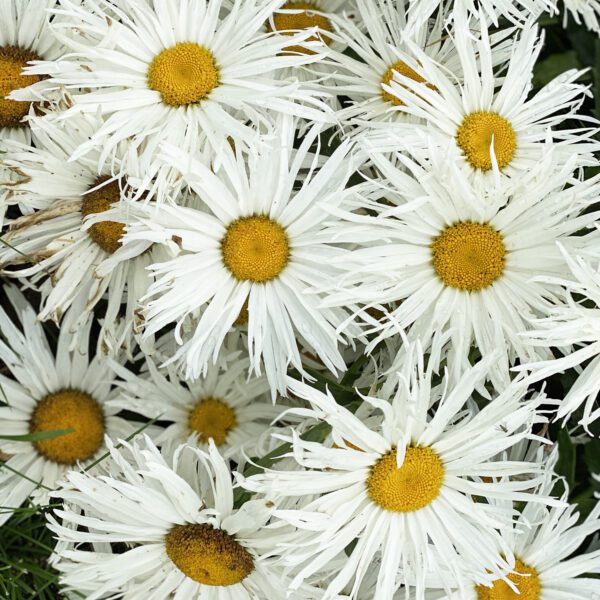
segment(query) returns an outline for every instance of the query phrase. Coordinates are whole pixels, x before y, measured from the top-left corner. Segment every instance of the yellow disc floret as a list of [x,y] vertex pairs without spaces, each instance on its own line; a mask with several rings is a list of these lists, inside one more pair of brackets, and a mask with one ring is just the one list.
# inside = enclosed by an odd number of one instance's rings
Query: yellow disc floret
[[40,60],[39,56],[32,51],[12,46],[0,47],[0,127],[19,127],[23,118],[28,114],[31,102],[25,101],[18,101],[7,99],[8,95],[15,90],[27,87],[36,83],[44,78],[40,75],[24,75],[22,71],[30,61]]
[[[382,78],[382,83],[388,85],[394,78],[394,72],[398,72],[400,74],[413,80],[418,83],[426,83],[425,79],[404,61],[398,61],[390,66]],[[401,99],[385,90],[382,90],[382,96],[385,101],[390,102],[397,106],[402,106],[405,104]],[[433,90],[438,89],[430,83],[427,83],[427,87]]]
[[[119,202],[121,196],[120,191],[119,182],[115,180],[103,186],[104,181],[108,180],[108,177],[102,177],[93,184],[92,189],[101,186],[93,191],[86,194],[83,198],[81,209],[83,217],[96,213],[102,213],[112,208],[114,203]],[[91,239],[106,252],[111,254],[121,247],[121,237],[123,236],[125,227],[122,223],[110,221],[102,221],[92,225],[87,231]]]
[[[316,4],[309,2],[298,2],[292,1],[284,4],[280,10],[294,10],[300,12],[290,13],[284,13],[278,12],[273,15],[273,26],[268,23],[268,30],[280,32],[281,34],[290,36],[304,29],[319,28],[319,34],[308,37],[306,41],[321,41],[328,44],[331,38],[322,32],[332,32],[333,28],[329,19],[322,14],[318,14],[319,8]],[[284,48],[285,52],[307,54],[314,54],[313,51],[300,45],[293,45]]]
[[412,512],[420,510],[435,500],[438,496],[443,484],[445,473],[443,464],[437,453],[430,447],[407,447],[403,464],[398,469],[397,462],[397,450],[394,449],[379,459],[372,468],[366,485],[368,494],[372,501],[384,509],[393,512]]
[[445,285],[466,291],[474,292],[486,288],[502,275],[505,265],[506,249],[501,234],[489,224],[466,221],[456,223],[446,228],[431,244],[431,250],[435,272]]
[[517,140],[515,132],[510,122],[497,113],[480,111],[471,113],[464,118],[456,133],[456,142],[473,168],[487,171],[492,168],[491,149],[493,140],[493,149],[499,169],[506,167],[512,161],[517,145]]
[[92,457],[102,445],[105,429],[104,414],[101,408],[91,395],[81,391],[72,389],[65,389],[46,396],[38,402],[32,414],[29,425],[29,430],[31,434],[43,432],[73,429],[74,431],[60,436],[34,442],[35,449],[47,459],[65,465],[71,465],[78,461],[83,461]]
[[536,569],[526,565],[517,558],[514,570],[515,572],[508,575],[508,578],[516,587],[519,592],[515,592],[505,580],[496,580],[490,588],[482,585],[477,586],[477,600],[539,600],[541,597],[541,584],[539,576]]
[[220,445],[224,443],[230,430],[234,428],[237,424],[237,419],[235,411],[228,404],[221,400],[214,398],[206,398],[197,403],[190,412],[188,419],[188,426],[191,431],[198,433],[200,439],[203,443],[207,443],[209,438],[213,438],[216,445]]
[[254,569],[254,560],[250,553],[231,536],[224,531],[215,528],[207,524],[187,524],[174,526],[166,536],[165,541],[166,552],[172,562],[188,577],[204,585],[213,586],[230,586],[242,582]]
[[181,42],[172,47],[165,49],[152,60],[148,72],[148,84],[150,88],[160,93],[163,102],[167,105],[175,107],[198,103],[207,98],[210,94],[219,84],[220,72],[213,54],[210,50],[192,42]]
[[288,264],[290,253],[287,233],[280,224],[265,216],[257,215],[238,219],[230,224],[222,241],[221,247],[224,264],[237,280],[247,280],[257,283],[264,283],[277,277]]

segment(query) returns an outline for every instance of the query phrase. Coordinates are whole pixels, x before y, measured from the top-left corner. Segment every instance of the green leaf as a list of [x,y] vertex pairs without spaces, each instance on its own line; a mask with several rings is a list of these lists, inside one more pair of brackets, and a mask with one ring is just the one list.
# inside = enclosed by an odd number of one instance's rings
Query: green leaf
[[575,483],[576,451],[566,428],[561,428],[558,433],[558,439],[559,457],[556,466],[556,473],[564,477],[571,490]]
[[57,430],[51,430],[28,434],[18,435],[0,435],[0,439],[4,440],[28,442],[34,442],[59,437],[76,431],[72,428],[67,429]]
[[548,83],[557,76],[570,69],[581,69],[582,66],[574,49],[563,53],[553,54],[537,64],[534,69],[533,85],[537,88],[542,87]]

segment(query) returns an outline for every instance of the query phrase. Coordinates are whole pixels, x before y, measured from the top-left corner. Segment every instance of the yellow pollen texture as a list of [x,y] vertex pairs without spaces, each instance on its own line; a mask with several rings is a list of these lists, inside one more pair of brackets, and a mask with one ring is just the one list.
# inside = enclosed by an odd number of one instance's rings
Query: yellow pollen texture
[[250,553],[231,536],[222,530],[214,528],[207,524],[188,524],[174,526],[167,535],[165,541],[166,552],[172,562],[188,577],[202,584],[212,586],[228,586],[237,584],[244,580],[254,569],[254,561]]
[[23,75],[22,71],[29,61],[40,60],[39,56],[32,51],[12,46],[0,47],[0,128],[7,127],[18,127],[22,125],[21,120],[28,114],[31,102],[25,101],[18,101],[5,99],[12,91],[30,86],[42,80],[44,76],[36,75]]
[[[102,177],[93,184],[92,188],[101,185],[103,186],[91,192],[86,194],[83,198],[81,210],[83,217],[96,213],[101,213],[111,209],[113,204],[120,201],[120,191],[119,182],[115,180],[105,185],[101,184],[110,178]],[[110,221],[104,221],[93,224],[87,231],[90,238],[107,253],[112,254],[121,247],[121,238],[124,234],[125,227],[122,223]]]
[[501,234],[488,224],[465,221],[456,223],[446,228],[431,244],[431,250],[435,272],[445,285],[465,291],[479,291],[489,286],[502,275],[505,265],[506,248]]
[[73,432],[57,437],[34,442],[35,449],[47,459],[65,465],[71,465],[78,461],[84,461],[92,457],[102,445],[105,428],[103,411],[96,401],[87,393],[71,389],[66,389],[48,395],[39,401],[31,416],[29,430],[31,434],[48,431],[73,429]]
[[199,438],[203,443],[207,443],[209,438],[213,438],[216,445],[222,445],[226,440],[229,431],[237,425],[237,419],[235,411],[227,404],[221,400],[213,398],[206,398],[197,403],[191,411],[188,420],[188,425],[190,430],[199,434]]
[[510,581],[516,586],[518,592],[513,591],[504,580],[496,580],[491,587],[480,585],[476,587],[478,600],[539,600],[541,596],[541,584],[539,576],[535,568],[526,565],[517,558],[514,570],[518,573],[512,573],[507,576]]
[[461,148],[472,167],[485,171],[492,169],[492,163],[490,149],[493,141],[494,152],[499,169],[506,167],[512,161],[517,145],[517,140],[515,132],[510,122],[496,113],[480,111],[472,113],[466,116],[457,131],[456,138],[457,145]]
[[221,247],[224,264],[237,280],[247,280],[257,283],[264,283],[277,277],[288,264],[290,253],[288,237],[283,227],[276,222],[265,216],[258,215],[238,219],[230,224],[222,241]]
[[[399,61],[391,65],[382,78],[382,83],[388,85],[394,78],[394,71],[413,80],[418,83],[424,83],[427,81],[411,67],[403,61]],[[382,94],[384,101],[390,102],[397,106],[403,106],[404,102],[394,95],[383,89]],[[433,85],[427,82],[427,87],[433,90],[438,89]]]
[[148,84],[150,88],[160,93],[162,100],[166,105],[176,107],[198,103],[207,98],[210,94],[219,84],[220,72],[214,56],[210,50],[192,42],[181,42],[172,47],[165,49],[152,60],[148,72]]
[[[281,34],[290,36],[295,34],[299,30],[307,29],[316,27],[320,28],[321,34],[311,36],[305,41],[321,41],[329,45],[330,37],[322,33],[323,32],[333,32],[332,24],[328,18],[314,12],[320,10],[317,5],[309,2],[288,2],[282,6],[280,10],[297,10],[303,12],[293,13],[274,13],[273,20],[274,27],[268,24],[268,31],[274,31],[281,32]],[[314,51],[299,45],[292,45],[284,48],[285,52],[313,55]]]
[[443,484],[445,473],[443,463],[435,451],[430,447],[408,447],[401,468],[397,467],[397,451],[394,449],[379,459],[372,468],[366,485],[368,494],[372,501],[384,509],[393,512],[415,512],[427,506],[438,497]]

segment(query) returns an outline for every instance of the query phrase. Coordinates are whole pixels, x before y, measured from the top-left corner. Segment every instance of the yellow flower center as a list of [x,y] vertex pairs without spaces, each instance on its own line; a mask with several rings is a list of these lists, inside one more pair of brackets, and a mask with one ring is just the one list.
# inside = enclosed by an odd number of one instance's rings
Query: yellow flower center
[[167,105],[175,107],[198,103],[207,98],[215,87],[219,85],[220,72],[214,56],[210,50],[192,42],[181,42],[172,47],[165,49],[153,59],[148,71],[148,84],[150,88],[160,93],[163,102]]
[[430,447],[408,447],[401,468],[397,467],[397,451],[394,449],[379,459],[372,468],[367,483],[368,494],[372,501],[386,510],[394,512],[415,512],[428,505],[438,497],[443,484],[445,472],[443,464],[436,452]]
[[526,565],[517,558],[514,570],[518,573],[512,573],[508,575],[508,579],[517,587],[518,592],[513,591],[504,580],[496,580],[491,587],[480,585],[476,587],[478,600],[539,600],[541,597],[541,584],[539,576],[535,568]]
[[[413,80],[418,83],[424,83],[427,81],[411,67],[403,61],[398,61],[390,66],[382,78],[382,83],[388,85],[394,78],[394,71]],[[384,101],[390,102],[397,106],[403,106],[404,102],[400,99],[387,91],[383,90],[382,95]],[[433,90],[438,89],[433,85],[427,82],[427,87]]]
[[[294,35],[299,30],[308,29],[318,27],[321,33],[310,36],[306,41],[320,41],[329,45],[331,38],[322,32],[332,32],[333,28],[329,19],[323,15],[315,13],[320,10],[317,5],[311,2],[296,2],[292,1],[283,5],[280,10],[295,10],[303,12],[291,13],[282,13],[278,12],[273,15],[273,21],[274,27],[270,24],[267,25],[269,31],[276,31],[288,36]],[[315,53],[311,50],[299,45],[292,45],[283,49],[287,52],[306,54],[311,55]]]
[[288,264],[290,253],[287,233],[281,225],[265,216],[257,215],[238,219],[230,224],[222,241],[221,247],[224,263],[235,278],[239,280],[247,280],[257,283],[264,283],[277,277]]
[[511,161],[517,148],[517,140],[515,132],[510,122],[497,113],[480,111],[472,113],[466,116],[457,131],[456,140],[457,144],[465,154],[468,161],[473,168],[487,171],[492,168],[491,152],[492,140],[494,152],[499,169],[504,169]]
[[44,76],[38,75],[23,75],[22,71],[29,61],[40,60],[39,56],[32,51],[12,46],[0,47],[0,127],[19,127],[23,118],[28,114],[31,102],[5,99],[12,91],[30,86],[42,80]]
[[188,425],[190,430],[199,434],[199,438],[203,443],[207,443],[209,438],[213,438],[216,445],[220,445],[224,443],[230,430],[234,428],[237,424],[237,419],[235,411],[227,404],[221,400],[213,398],[206,398],[197,403],[191,411],[188,418]]
[[466,291],[478,291],[487,287],[502,275],[505,265],[506,250],[502,236],[491,225],[466,221],[456,223],[446,228],[431,244],[431,250],[433,258],[433,266],[438,276],[445,285]]
[[102,445],[105,428],[103,411],[94,398],[85,392],[72,389],[66,389],[48,395],[39,401],[32,414],[29,425],[30,434],[58,430],[74,429],[74,431],[57,437],[34,442],[35,449],[47,459],[65,465],[71,465],[79,461],[84,461],[92,457]]
[[[81,211],[84,218],[91,214],[104,212],[112,208],[113,204],[119,202],[121,196],[119,182],[115,180],[105,185],[101,184],[110,178],[101,176],[91,187],[102,186],[85,195],[82,202]],[[120,248],[125,226],[122,223],[110,221],[102,221],[92,225],[87,231],[91,239],[106,252],[111,254]]]
[[254,560],[250,553],[231,536],[222,530],[214,528],[207,524],[188,524],[175,526],[166,534],[165,545],[167,554],[172,562],[188,577],[199,583],[210,586],[228,586],[237,584],[244,580],[254,569]]

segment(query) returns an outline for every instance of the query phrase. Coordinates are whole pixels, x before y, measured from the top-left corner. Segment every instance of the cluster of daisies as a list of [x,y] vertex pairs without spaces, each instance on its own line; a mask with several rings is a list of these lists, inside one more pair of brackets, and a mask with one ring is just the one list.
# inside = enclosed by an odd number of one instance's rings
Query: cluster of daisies
[[[585,445],[600,414],[600,192],[598,122],[581,113],[590,93],[579,70],[567,71],[533,92],[533,70],[544,41],[536,20],[559,10],[552,0],[0,0],[0,273],[3,279],[0,319],[0,530],[24,506],[44,508],[56,545],[50,559],[65,598],[144,600],[588,600],[600,597],[600,502],[582,517],[556,467],[560,452],[547,433],[557,421]],[[599,32],[598,1],[564,0],[563,15]],[[570,368],[577,378],[561,398],[549,393],[543,381]]]

